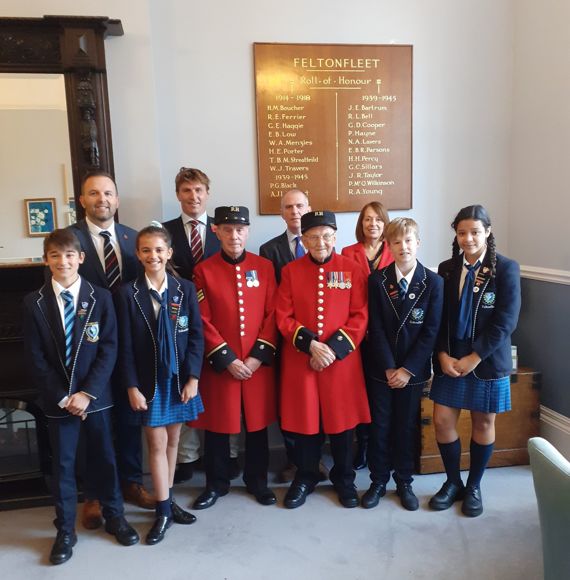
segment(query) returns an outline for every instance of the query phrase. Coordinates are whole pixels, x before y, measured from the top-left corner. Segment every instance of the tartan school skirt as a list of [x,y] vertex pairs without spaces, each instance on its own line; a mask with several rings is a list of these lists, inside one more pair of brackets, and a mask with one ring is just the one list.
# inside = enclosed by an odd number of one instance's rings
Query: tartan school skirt
[[154,427],[164,426],[177,423],[183,423],[194,420],[205,410],[199,393],[185,404],[181,401],[176,384],[176,380],[168,379],[158,384],[154,398],[148,406],[148,410],[136,413],[139,425]]
[[430,399],[439,404],[454,408],[490,413],[501,413],[511,410],[510,381],[509,376],[491,380],[478,379],[473,372],[466,376],[454,378],[444,375],[438,375],[434,376],[429,396]]

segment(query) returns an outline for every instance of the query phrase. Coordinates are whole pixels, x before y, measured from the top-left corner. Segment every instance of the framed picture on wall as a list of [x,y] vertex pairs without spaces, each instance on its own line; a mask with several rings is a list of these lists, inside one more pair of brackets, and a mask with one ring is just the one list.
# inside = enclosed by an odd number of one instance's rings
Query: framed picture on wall
[[36,199],[24,199],[25,209],[27,222],[28,236],[32,237],[41,236],[46,236],[55,229],[57,228],[56,202],[55,198],[40,198]]

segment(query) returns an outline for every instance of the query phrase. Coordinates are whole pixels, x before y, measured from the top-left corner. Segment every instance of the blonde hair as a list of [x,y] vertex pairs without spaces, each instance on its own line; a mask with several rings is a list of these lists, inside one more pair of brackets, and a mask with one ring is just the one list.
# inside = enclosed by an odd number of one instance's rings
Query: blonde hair
[[391,220],[387,227],[386,226],[384,237],[389,242],[399,236],[404,236],[413,232],[418,240],[419,238],[419,227],[416,221],[410,218],[403,218],[399,217]]

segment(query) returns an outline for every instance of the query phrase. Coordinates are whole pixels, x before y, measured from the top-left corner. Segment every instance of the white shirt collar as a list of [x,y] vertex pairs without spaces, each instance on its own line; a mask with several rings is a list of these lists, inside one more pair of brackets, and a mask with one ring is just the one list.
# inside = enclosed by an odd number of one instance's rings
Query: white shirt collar
[[147,286],[149,290],[153,289],[159,293],[161,296],[164,291],[164,290],[168,288],[168,276],[166,275],[160,289],[157,289],[152,283],[146,274],[145,275],[145,279]]
[[302,233],[296,234],[287,229],[286,231],[289,243],[293,243],[297,237],[301,238]]
[[95,236],[99,236],[102,231],[108,231],[111,235],[112,239],[116,237],[115,232],[115,221],[113,220],[111,224],[108,228],[102,228],[92,222],[86,217],[85,219],[89,230],[91,234]]
[[205,210],[201,215],[196,218],[190,216],[182,211],[181,215],[183,222],[185,225],[191,220],[196,220],[206,227],[207,223],[207,213]]
[[67,291],[71,293],[73,297],[75,305],[77,302],[81,285],[81,279],[80,275],[75,282],[71,286],[67,288],[64,287],[55,280],[52,275],[51,281],[54,293],[57,299],[63,291]]
[[410,285],[417,267],[417,259],[416,262],[412,269],[408,273],[406,276],[403,275],[396,264],[394,264],[396,273],[397,281],[398,285],[402,278],[405,278],[408,283],[408,287]]
[[[487,248],[485,248],[485,249],[481,255],[478,259],[479,263],[482,264],[485,258],[487,250]],[[465,266],[470,265],[465,258],[464,253],[463,255],[463,266]]]

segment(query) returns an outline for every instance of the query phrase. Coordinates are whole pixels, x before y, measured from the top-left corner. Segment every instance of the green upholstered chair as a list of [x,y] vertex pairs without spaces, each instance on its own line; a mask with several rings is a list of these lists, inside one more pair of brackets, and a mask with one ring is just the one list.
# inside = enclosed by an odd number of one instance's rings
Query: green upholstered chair
[[556,448],[543,438],[535,437],[529,440],[528,446],[533,476],[535,491],[537,498],[542,538],[544,569],[544,580],[557,580],[570,579],[570,463]]

